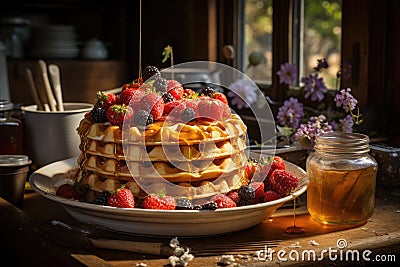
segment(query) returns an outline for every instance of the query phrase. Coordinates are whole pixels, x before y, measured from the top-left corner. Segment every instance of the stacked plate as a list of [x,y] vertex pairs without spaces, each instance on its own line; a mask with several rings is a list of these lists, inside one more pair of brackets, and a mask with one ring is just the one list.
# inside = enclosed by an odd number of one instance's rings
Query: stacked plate
[[30,52],[31,56],[35,58],[76,58],[79,54],[79,50],[77,40],[77,36],[75,31],[75,27],[71,25],[41,25],[43,26],[38,26],[33,29],[33,35],[32,46]]

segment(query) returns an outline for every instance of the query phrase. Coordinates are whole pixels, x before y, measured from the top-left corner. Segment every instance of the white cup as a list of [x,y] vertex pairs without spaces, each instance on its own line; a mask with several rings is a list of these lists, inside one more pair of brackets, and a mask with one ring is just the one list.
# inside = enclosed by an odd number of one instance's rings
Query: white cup
[[85,114],[93,108],[93,105],[88,103],[64,103],[64,111],[58,111],[54,112],[46,111],[37,111],[37,106],[35,105],[20,107],[24,113],[24,120],[28,154],[31,154],[32,163],[38,168],[53,162],[79,156],[79,151],[80,138],[76,130]]

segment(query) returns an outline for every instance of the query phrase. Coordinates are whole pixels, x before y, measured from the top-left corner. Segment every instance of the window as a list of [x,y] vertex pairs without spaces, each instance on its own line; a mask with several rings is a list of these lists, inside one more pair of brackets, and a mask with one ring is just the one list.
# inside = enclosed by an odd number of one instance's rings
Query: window
[[[291,27],[292,43],[289,49],[291,58],[290,61],[299,65],[299,77],[312,71],[312,68],[316,66],[317,59],[326,58],[330,66],[328,70],[323,74],[328,88],[335,88],[336,74],[340,64],[341,40],[341,21],[342,17],[341,8],[342,0],[292,0],[292,23]],[[242,18],[238,33],[241,38],[237,38],[241,43],[236,44],[241,52],[238,64],[239,68],[255,81],[260,84],[272,84],[272,64],[273,60],[272,55],[272,34],[273,30],[280,31],[280,25],[273,25],[273,5],[272,0],[241,0],[239,3],[239,10],[241,10]],[[251,66],[252,62],[258,65]],[[284,63],[280,62],[276,64]]]

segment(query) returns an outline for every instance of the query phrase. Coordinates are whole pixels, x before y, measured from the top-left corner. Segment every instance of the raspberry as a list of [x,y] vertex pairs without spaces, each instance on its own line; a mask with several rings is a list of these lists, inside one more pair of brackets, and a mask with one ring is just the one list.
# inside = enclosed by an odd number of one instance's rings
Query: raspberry
[[239,206],[244,206],[252,204],[254,199],[255,199],[255,190],[253,187],[246,185],[242,186],[238,189],[239,198],[240,198],[239,202]]
[[118,101],[119,104],[123,104],[128,105],[130,104],[131,100],[135,95],[137,91],[137,89],[132,89],[128,88],[126,89],[120,93]]
[[102,123],[107,122],[106,110],[103,109],[99,107],[95,107],[91,110],[90,114],[90,118],[93,122],[98,123]]
[[148,80],[150,78],[155,75],[154,79],[155,78],[157,77],[161,74],[160,73],[157,67],[153,66],[147,66],[143,71],[142,76],[144,81]]
[[94,204],[101,205],[108,205],[108,199],[110,196],[111,194],[107,191],[105,190],[98,194],[98,195],[94,202]]
[[229,191],[231,192],[227,193],[227,196],[230,198],[238,205],[240,199],[239,195],[237,191]]
[[188,107],[186,108],[182,111],[181,117],[184,122],[188,122],[194,120],[196,116],[195,111],[191,108]]
[[146,126],[152,123],[153,121],[153,116],[148,112],[144,110],[141,110],[135,114],[134,117],[134,124],[138,125],[139,126]]
[[180,106],[181,102],[182,101],[178,101],[177,100],[169,102],[164,105],[164,110],[163,114],[166,115],[167,115],[174,110],[179,106]]
[[231,208],[236,207],[236,203],[233,200],[227,196],[223,194],[217,194],[211,198],[211,201],[216,203],[219,209],[220,208]]
[[264,202],[267,202],[279,199],[280,198],[279,194],[274,191],[270,190],[268,191],[266,191],[263,196]]
[[273,190],[275,191],[282,197],[286,196],[292,192],[298,185],[299,180],[297,176],[296,176],[292,173],[285,170],[280,170],[278,169],[273,172],[270,178],[270,184]]
[[255,189],[255,198],[258,199],[262,198],[264,193],[264,183],[262,182],[253,182],[248,185]]

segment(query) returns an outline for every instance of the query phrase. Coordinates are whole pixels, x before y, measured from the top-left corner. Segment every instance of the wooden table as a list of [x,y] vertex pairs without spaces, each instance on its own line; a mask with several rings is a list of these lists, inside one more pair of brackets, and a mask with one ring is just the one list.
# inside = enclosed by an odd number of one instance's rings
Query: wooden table
[[[191,246],[198,246],[212,244],[218,244],[222,247],[226,244],[257,241],[264,242],[271,240],[282,240],[274,250],[272,261],[261,254],[257,257],[244,255],[235,255],[235,266],[269,266],[278,264],[285,265],[318,265],[323,264],[347,266],[361,263],[352,260],[350,253],[346,262],[345,252],[349,250],[358,250],[361,260],[363,251],[370,250],[371,254],[367,255],[371,262],[361,262],[365,264],[372,263],[376,265],[375,257],[385,257],[388,264],[393,263],[394,257],[399,263],[400,259],[400,200],[388,198],[386,194],[377,194],[375,214],[365,225],[349,227],[341,226],[323,226],[314,221],[308,214],[304,205],[299,207],[295,224],[302,227],[307,231],[302,234],[285,234],[285,229],[293,224],[293,217],[291,209],[279,209],[271,219],[249,229],[235,233],[220,236],[197,238],[178,238],[181,242]],[[163,266],[168,265],[168,257],[147,255],[104,249],[84,249],[80,247],[70,247],[48,239],[39,234],[37,230],[39,225],[55,219],[76,225],[81,225],[73,218],[58,204],[42,197],[35,192],[25,194],[23,207],[19,209],[0,198],[0,220],[1,228],[0,255],[3,262],[12,262],[14,266],[137,266],[142,262],[150,266]],[[170,239],[162,238],[151,238],[107,232],[102,233],[108,237],[140,241],[159,241],[168,243]],[[195,257],[188,266],[216,266],[222,255],[205,257]],[[328,252],[329,248],[337,250],[330,255],[337,256],[337,260],[331,260],[327,251],[322,255],[326,257],[321,261],[317,260],[325,248]],[[337,248],[337,242],[340,238],[347,241],[347,247],[343,249]],[[289,256],[301,258],[304,253],[304,261],[290,260]],[[312,254],[308,254],[311,250],[315,252],[316,258],[314,262]],[[285,251],[278,260],[278,250]],[[340,253],[341,249],[344,255],[340,261]]]

